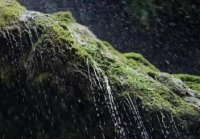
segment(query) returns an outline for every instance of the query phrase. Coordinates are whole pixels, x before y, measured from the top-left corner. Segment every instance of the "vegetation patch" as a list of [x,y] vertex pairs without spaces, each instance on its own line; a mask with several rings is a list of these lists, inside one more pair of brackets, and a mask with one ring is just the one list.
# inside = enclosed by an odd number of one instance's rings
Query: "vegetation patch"
[[[181,115],[190,115],[197,116],[200,114],[198,109],[188,102],[181,97],[175,94],[169,87],[162,83],[157,79],[160,73],[160,71],[147,61],[142,55],[135,53],[131,53],[123,54],[117,51],[108,43],[99,40],[97,39],[91,38],[85,41],[82,45],[76,45],[76,49],[77,48],[80,55],[84,55],[90,61],[90,65],[96,67],[100,68],[109,78],[112,87],[116,88],[119,98],[128,96],[141,98],[148,109],[164,109],[171,112],[174,116],[181,117]],[[73,35],[73,29],[72,32]]]
[[200,76],[191,75],[187,74],[175,74],[174,76],[180,79],[192,89],[200,92]]
[[72,13],[67,11],[68,12],[64,11],[62,11],[54,13],[51,15],[53,19],[63,24],[72,23],[76,22],[75,18],[72,16]]
[[[46,15],[42,14],[30,21],[30,25],[33,25],[41,29],[40,35],[36,42],[33,44],[29,59],[30,63],[35,64],[39,61],[41,63],[40,67],[32,66],[36,69],[31,69],[36,76],[33,80],[37,84],[47,82],[56,76],[60,73],[63,76],[70,73],[75,77],[76,76],[75,72],[81,72],[81,75],[87,76],[89,71],[93,68],[93,71],[96,77],[93,78],[101,78],[99,80],[104,83],[105,79],[99,75],[99,77],[95,71],[101,73],[104,77],[107,76],[114,95],[116,95],[119,99],[123,97],[139,97],[145,106],[150,110],[154,109],[159,110],[167,110],[177,117],[181,117],[183,115],[195,116],[199,117],[200,113],[199,109],[189,102],[185,100],[182,96],[177,95],[169,86],[171,85],[169,78],[161,78],[165,81],[160,82],[158,78],[161,72],[146,60],[142,55],[135,53],[129,53],[123,54],[114,49],[109,43],[100,40],[93,35],[89,29],[76,23],[70,13],[62,12],[51,15]],[[5,25],[9,24],[13,21],[17,21],[16,19],[23,10],[24,8],[22,7],[14,1],[8,2],[0,1],[5,7],[1,7],[1,13],[4,13],[0,21],[1,25]],[[199,90],[200,77],[185,75],[176,75],[180,78],[194,90]],[[0,69],[6,71],[1,73],[1,77],[8,81],[9,77],[9,67],[0,68]],[[9,11],[11,12],[5,15],[5,11]],[[83,69],[88,69],[88,71],[80,71]],[[172,82],[175,86],[176,86],[176,82]],[[78,80],[80,77],[76,77]]]
[[131,52],[133,53],[125,53],[124,55],[127,59],[131,59],[135,61],[139,64],[141,65],[142,64],[147,67],[148,67],[153,70],[158,71],[158,69],[154,66],[140,54],[139,53],[135,53]]
[[0,0],[0,27],[2,27],[6,25],[10,25],[16,23],[18,20],[18,18],[25,10],[26,9],[17,2],[15,1],[17,0]]

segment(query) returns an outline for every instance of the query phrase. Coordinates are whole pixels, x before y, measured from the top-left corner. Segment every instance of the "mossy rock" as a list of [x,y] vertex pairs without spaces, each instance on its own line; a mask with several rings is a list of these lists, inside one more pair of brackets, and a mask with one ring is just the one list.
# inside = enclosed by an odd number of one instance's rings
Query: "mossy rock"
[[131,52],[133,53],[125,53],[124,56],[128,59],[132,59],[137,62],[139,63],[137,64],[142,64],[147,67],[148,67],[153,70],[156,71],[158,71],[158,69],[154,66],[140,54],[139,53],[135,53]]
[[65,24],[69,23],[73,23],[76,22],[75,18],[73,17],[71,12],[60,11],[60,12],[53,13],[51,16],[55,19],[53,20],[55,20],[61,23]]
[[0,0],[0,4],[1,2],[0,7],[0,27],[3,27],[4,26],[13,24],[17,22],[18,18],[25,10],[25,8],[19,4],[16,0]]
[[[3,93],[0,94],[2,100],[0,105],[9,110],[17,109],[11,113],[4,112],[0,118],[3,123],[0,132],[9,132],[18,133],[18,129],[13,127],[20,127],[22,132],[15,134],[18,137],[35,137],[35,135],[48,137],[63,138],[67,136],[72,136],[72,138],[79,138],[102,137],[102,133],[108,138],[128,137],[133,138],[134,136],[141,137],[148,136],[140,133],[148,133],[152,138],[177,137],[175,133],[176,129],[170,127],[178,124],[180,129],[185,125],[191,131],[190,124],[199,123],[200,111],[199,99],[190,88],[179,80],[168,74],[162,73],[145,59],[142,55],[134,53],[123,54],[114,49],[109,43],[100,40],[86,27],[79,24],[74,21],[70,14],[66,13],[57,13],[53,15],[24,11],[21,15],[17,16],[20,19],[13,19],[17,24],[5,24],[1,30],[0,39],[2,43],[0,49],[0,63],[6,68],[0,68],[1,72],[0,88]],[[156,135],[148,126],[148,115],[152,120],[150,125],[159,126],[155,120],[156,116],[162,120],[163,115],[168,118],[164,118],[171,129],[163,129],[170,134],[162,133],[160,128]],[[4,118],[13,122],[13,124],[4,123]],[[8,9],[13,7],[3,3]],[[11,86],[5,86],[4,80]],[[122,129],[127,131],[126,135],[123,134]],[[6,114],[11,116],[9,120],[6,116]],[[200,131],[197,126],[194,131]],[[185,136],[184,129],[181,133]],[[20,36],[16,30],[20,30]],[[171,124],[173,118],[176,120]],[[11,115],[15,115],[19,118],[14,117]],[[159,114],[151,114],[154,112]],[[3,131],[5,127],[7,131]],[[148,131],[144,131],[146,127]]]
[[200,77],[195,75],[183,74],[175,74],[174,76],[180,79],[192,89],[197,91],[200,92]]

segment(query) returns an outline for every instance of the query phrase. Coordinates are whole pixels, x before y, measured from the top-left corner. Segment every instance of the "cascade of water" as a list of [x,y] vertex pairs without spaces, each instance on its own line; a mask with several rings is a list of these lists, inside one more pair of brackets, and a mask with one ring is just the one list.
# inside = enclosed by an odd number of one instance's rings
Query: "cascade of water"
[[[101,104],[102,106],[105,105],[108,110],[109,114],[114,126],[116,134],[115,138],[125,139],[129,137],[130,132],[137,132],[135,131],[131,131],[131,127],[136,127],[140,133],[138,137],[137,133],[133,133],[135,138],[135,139],[140,138],[144,139],[148,139],[149,137],[148,133],[146,129],[142,118],[139,111],[138,106],[134,101],[129,94],[125,97],[125,101],[121,102],[122,104],[117,103],[117,99],[110,85],[108,76],[98,66],[95,62],[90,63],[88,58],[86,62],[87,66],[87,71],[89,80],[91,85],[90,90],[91,88],[92,99],[95,110],[97,119],[105,112],[97,105]],[[24,28],[27,30],[24,32],[19,31],[20,33],[19,38],[20,42],[19,43],[18,38],[7,30],[0,32],[7,41],[9,48],[10,55],[13,63],[17,67],[16,59],[15,55],[16,55],[15,49],[18,48],[20,52],[19,55],[23,54],[24,50],[23,50],[25,46],[22,47],[25,43],[32,46],[34,44],[35,40],[39,38],[39,35],[36,27],[29,24],[25,24]],[[42,89],[39,90],[39,94],[44,98],[44,104],[40,104],[37,98],[34,94],[28,94],[31,101],[36,101],[35,111],[38,113],[42,113],[46,119],[51,121],[51,126],[55,125],[54,124],[52,113],[53,113],[50,107],[51,104],[48,101],[48,90],[45,90],[45,88],[41,87]],[[177,138],[180,136],[178,129],[172,115],[167,115],[161,112],[159,116],[157,114],[157,119],[159,123],[164,138],[168,138],[171,131],[171,129]],[[37,51],[37,58],[29,57],[30,61],[34,61],[33,65],[36,70],[40,67],[44,67],[46,62],[44,58],[43,49],[39,48]],[[101,138],[104,139],[106,138],[103,127],[105,125],[104,121],[98,120],[98,126],[101,132]],[[39,122],[37,114],[33,113],[28,114],[26,116],[29,121],[35,121]],[[55,77],[55,82],[59,82],[59,91],[68,94],[66,87],[65,89],[65,84],[61,84]],[[18,86],[19,90],[20,90],[23,97],[22,102],[29,101],[29,99],[25,100],[27,96],[24,89],[20,86]],[[55,55],[54,61],[50,57],[46,56],[49,61],[51,59],[53,62],[51,66],[52,70],[56,66],[56,62],[60,62],[62,64],[56,56]],[[74,125],[78,124],[79,120],[78,122],[76,115],[72,112],[73,122]],[[97,94],[94,87],[96,87],[104,93],[102,94]],[[59,74],[64,76],[67,71],[61,70]],[[84,128],[87,135],[90,133],[86,125]],[[60,101],[64,104],[66,98],[62,97],[59,101]],[[70,110],[76,109],[74,105],[70,105]],[[118,108],[122,106],[124,113],[122,113]],[[27,127],[27,132],[30,132],[30,134],[33,134],[31,130]],[[79,103],[81,103],[82,99],[75,100]],[[79,128],[76,128],[77,133],[81,132]],[[27,106],[24,110],[25,114],[28,110]],[[32,48],[31,53],[35,52],[34,48]],[[56,55],[55,49],[52,54]],[[92,135],[94,139],[98,136]],[[127,117],[127,120],[125,122],[124,117]],[[38,57],[40,57],[40,61],[37,60]],[[20,75],[16,78],[20,79]],[[99,98],[103,95],[103,99]],[[125,108],[125,104],[129,108]],[[171,126],[166,122],[170,122]],[[130,125],[130,127],[126,127],[126,125]],[[128,121],[131,123],[124,123]],[[61,48],[57,45],[58,49]],[[51,72],[56,72],[55,70]],[[18,83],[21,81],[19,79]],[[54,98],[57,100],[57,97]],[[17,95],[17,99],[19,98]]]
[[31,45],[32,47],[33,45],[33,38],[31,30],[29,24],[25,24],[25,26],[28,36],[29,41]]
[[137,122],[137,127],[141,134],[141,137],[144,139],[148,139],[148,137],[149,139],[148,134],[142,121],[142,119],[139,113],[138,109],[131,98],[129,94],[128,94],[126,98],[128,105],[131,111]]
[[165,112],[164,114],[161,110],[156,116],[157,118],[158,123],[162,133],[162,136],[167,139],[168,138],[180,138],[180,134],[178,130],[177,126],[172,115],[168,113]]
[[116,104],[114,100],[114,97],[112,93],[111,88],[109,84],[108,77],[104,75],[104,79],[106,87],[106,90],[108,94],[105,95],[105,100],[107,103],[110,110],[111,115],[113,119],[114,124],[116,128],[117,133],[119,134],[121,138],[124,138],[125,136],[125,132],[122,126],[121,125],[121,118],[119,117],[119,113],[117,109]]
[[[99,88],[101,90],[104,92],[103,97],[104,95],[104,99],[102,103],[105,103],[107,108],[108,108],[113,123],[115,128],[115,132],[117,133],[118,138],[122,138],[124,139],[126,137],[125,132],[122,126],[121,125],[121,119],[119,115],[119,113],[117,109],[113,94],[112,93],[111,88],[109,84],[108,78],[103,71],[99,68],[95,62],[93,62],[93,68],[95,79],[98,82],[94,82]],[[102,78],[103,78],[105,84],[103,86],[101,82]],[[88,69],[89,76],[91,79],[91,76],[89,68]],[[96,109],[97,107],[96,111],[98,111],[98,106],[95,105]],[[97,100],[95,99],[95,104]],[[100,124],[100,129],[101,127],[101,122]],[[102,136],[105,138],[105,137],[103,134]],[[98,116],[99,116],[98,112],[97,115]],[[102,76],[103,74],[103,77],[100,77]],[[98,100],[101,101],[103,100]]]
[[170,123],[172,126],[173,131],[174,129],[175,137],[180,138],[180,134],[175,121],[174,120],[173,116],[170,114],[169,114],[168,118],[170,122]]
[[[8,30],[5,30],[5,35],[8,43],[10,47],[9,48],[9,53],[11,57],[11,59],[14,59],[14,47],[13,42],[11,38],[10,34]],[[13,60],[11,64],[15,64],[13,62]]]
[[[96,96],[92,86],[97,86],[98,83],[97,83],[99,81],[99,77],[95,75],[94,79],[92,76],[92,75],[89,62],[89,59],[86,60],[87,68],[88,76],[91,86],[92,92],[91,90],[92,95],[92,99],[93,101],[96,114],[96,117],[99,118],[100,116],[100,110],[98,106],[98,101],[101,101],[97,99],[99,98]],[[97,123],[101,131],[101,135],[103,139],[105,139],[105,136],[103,130],[101,121],[98,120]],[[93,67],[93,71],[96,72],[96,71]],[[96,138],[95,135],[93,137],[94,139]],[[97,79],[97,82],[96,81]]]

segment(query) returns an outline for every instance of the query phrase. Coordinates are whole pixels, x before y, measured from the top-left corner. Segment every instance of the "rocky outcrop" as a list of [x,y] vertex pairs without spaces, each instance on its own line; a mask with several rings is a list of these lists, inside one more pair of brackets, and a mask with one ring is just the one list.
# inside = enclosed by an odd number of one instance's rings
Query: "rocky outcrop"
[[[196,91],[191,90],[179,80],[169,75],[162,73],[140,55],[135,53],[127,54],[122,54],[114,49],[109,43],[100,40],[86,27],[76,23],[70,13],[61,12],[52,14],[45,14],[25,10],[13,0],[9,1],[0,0],[0,3],[10,11],[19,6],[19,12],[14,12],[4,17],[5,11],[1,11],[1,18],[10,20],[5,24],[1,24],[0,35],[0,120],[0,137],[5,138],[50,138],[89,139],[87,138],[108,139],[112,138],[123,139],[142,138],[146,139],[150,138],[154,139],[167,138],[199,138],[200,113],[199,106],[196,102],[200,102]],[[195,99],[195,101],[186,99],[188,96]],[[12,19],[14,13],[15,18]]]
[[[163,71],[174,73],[182,73],[199,74],[200,68],[200,60],[199,37],[200,25],[199,10],[200,3],[196,0],[181,0],[171,1],[149,0],[97,0],[37,0],[39,1],[31,0],[19,0],[31,10],[37,10],[49,13],[57,11],[63,11],[70,10],[79,22],[87,26],[101,39],[110,42],[114,47],[122,52],[138,52],[144,55],[150,62]],[[149,29],[145,29],[146,27],[140,24],[148,24]],[[138,18],[141,22],[138,22]]]

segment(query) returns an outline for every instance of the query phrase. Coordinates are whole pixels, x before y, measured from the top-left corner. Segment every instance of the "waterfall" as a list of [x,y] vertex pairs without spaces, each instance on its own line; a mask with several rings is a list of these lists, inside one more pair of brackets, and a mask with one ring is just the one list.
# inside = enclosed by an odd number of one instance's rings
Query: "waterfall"
[[122,126],[121,125],[121,118],[119,117],[119,113],[117,109],[116,104],[114,101],[114,97],[112,93],[111,88],[109,84],[109,82],[107,76],[104,75],[104,79],[106,87],[107,94],[105,96],[105,101],[107,104],[109,108],[110,112],[111,115],[113,120],[116,132],[120,135],[120,138],[124,138],[126,137],[125,132]]
[[[99,87],[103,92],[103,96],[104,100],[100,100],[105,102],[102,103],[105,103],[107,108],[108,108],[110,117],[111,117],[115,130],[115,131],[117,135],[115,138],[124,139],[126,138],[126,135],[124,130],[122,126],[121,125],[121,119],[119,115],[119,113],[116,106],[115,99],[112,92],[111,87],[110,87],[108,78],[103,71],[99,68],[95,62],[93,62],[93,68],[95,80],[97,81],[97,84],[95,84],[99,86]],[[88,71],[88,75],[91,80],[91,74],[88,62],[88,60],[87,59]],[[99,81],[103,79],[104,83],[103,84]],[[96,103],[96,99],[94,99],[95,101],[95,105]],[[98,110],[97,106],[95,106],[97,109],[98,112]],[[98,118],[99,116],[99,114],[97,113]],[[103,77],[100,76],[102,75]],[[105,138],[104,135],[103,137]]]
[[[103,100],[106,104],[106,106],[109,110],[109,114],[111,118],[115,128],[115,132],[116,132],[118,136],[116,138],[124,139],[128,138],[126,139],[130,138],[130,133],[132,132],[139,132],[139,136],[138,134],[136,135],[135,133],[134,137],[137,138],[148,139],[149,137],[149,136],[145,128],[144,124],[140,115],[139,111],[129,95],[125,98],[125,102],[124,100],[121,104],[118,104],[116,101],[116,94],[114,95],[112,91],[112,89],[109,83],[108,77],[105,74],[97,65],[97,63],[93,62],[93,68],[94,74],[96,79],[99,84],[97,83],[104,92],[103,94],[104,98],[104,100]],[[129,119],[134,119],[135,122],[129,121],[131,125],[131,126],[136,127],[136,130],[138,131],[134,131],[134,129],[126,128],[123,125],[124,122],[126,122],[122,119],[124,114],[121,113],[121,111],[119,111],[119,106],[116,105],[124,105],[124,102],[129,107],[129,111],[133,114],[129,115],[127,115]],[[91,77],[91,72],[89,66],[88,67],[88,75],[90,79]],[[104,85],[101,85],[100,80],[102,80],[104,81]],[[123,109],[126,111],[127,111],[127,109]],[[87,59],[87,63],[89,63],[88,61]],[[129,117],[132,116],[134,117]]]
[[[46,18],[54,24],[61,28],[57,22],[45,15],[38,12],[29,11],[21,15],[18,23],[0,30],[0,40],[1,44],[0,51],[0,83],[0,105],[3,109],[0,113],[0,122],[2,122],[2,129],[0,129],[0,138],[37,138],[101,139],[159,139],[163,138],[168,139],[177,139],[181,138],[180,126],[174,115],[169,111],[160,108],[150,109],[140,97],[133,94],[135,90],[125,86],[123,81],[116,80],[117,84],[116,86],[108,72],[101,65],[90,52],[83,52],[83,56],[79,54],[80,47],[89,47],[96,52],[102,62],[119,62],[110,59],[114,53],[110,52],[108,46],[96,46],[98,39],[92,32],[86,32],[87,36],[83,38],[80,33],[85,31],[87,28],[76,23],[72,23],[64,29],[62,36],[59,33],[51,35],[47,34],[52,24],[38,26],[34,22],[37,17]],[[96,51],[95,47],[105,47],[106,51],[98,51],[100,48]],[[71,37],[77,46],[71,46]],[[54,40],[54,36],[59,38],[64,42]],[[64,38],[66,34],[70,36],[70,39]],[[88,44],[90,40],[94,41],[94,44]],[[77,32],[73,33],[75,27],[77,27]],[[126,65],[125,64],[123,60],[118,63]],[[48,40],[41,40],[46,36]],[[130,72],[134,71],[130,65]],[[122,97],[123,91],[127,93]],[[148,81],[153,81],[150,76]],[[199,103],[197,99],[192,101]]]

